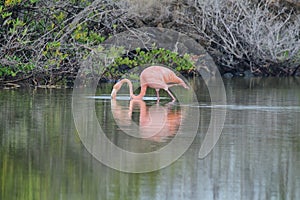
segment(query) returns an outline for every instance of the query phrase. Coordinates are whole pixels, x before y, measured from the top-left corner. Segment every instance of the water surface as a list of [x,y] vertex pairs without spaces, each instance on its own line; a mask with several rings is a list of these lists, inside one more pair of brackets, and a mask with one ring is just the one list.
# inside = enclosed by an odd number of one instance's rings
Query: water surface
[[[163,148],[178,134],[178,127],[186,121],[193,121],[188,114],[190,109],[198,109],[200,113],[200,120],[194,124],[199,126],[197,135],[191,147],[173,164],[161,170],[149,173],[133,174],[116,171],[100,163],[87,151],[80,139],[74,124],[71,105],[72,97],[72,90],[0,90],[0,199],[73,199],[221,199],[300,199],[300,100],[299,79],[256,78],[226,80],[225,85],[228,105],[211,106],[209,94],[203,81],[196,79],[190,80],[190,84],[197,94],[198,100],[197,104],[169,104],[167,99],[162,99],[158,105],[155,100],[149,100],[131,103],[127,100],[112,101],[108,98],[95,98],[95,105],[98,120],[109,139],[119,146],[130,151],[148,152]],[[198,153],[210,121],[211,109],[222,109],[227,108],[227,115],[222,135],[211,153],[204,159],[198,159]],[[109,96],[112,85],[103,83],[94,96]],[[190,91],[174,87],[175,92],[188,100],[191,96]],[[165,114],[165,123],[161,124],[159,120],[149,122],[149,113],[159,119],[162,109]],[[124,134],[124,129],[130,133],[133,128],[140,130],[141,135],[134,137]],[[158,126],[160,130],[157,135],[150,135]],[[155,96],[155,91],[150,91],[147,96]],[[181,133],[183,139],[188,136],[188,132]],[[126,89],[122,94],[126,96]]]

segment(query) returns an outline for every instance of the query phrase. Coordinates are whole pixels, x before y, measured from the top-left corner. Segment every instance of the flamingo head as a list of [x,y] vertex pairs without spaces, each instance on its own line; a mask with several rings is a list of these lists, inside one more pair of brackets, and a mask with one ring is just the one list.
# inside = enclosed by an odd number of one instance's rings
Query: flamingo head
[[191,89],[183,82],[181,83],[179,84],[186,89]]
[[120,89],[122,85],[123,84],[119,82],[117,83],[113,86],[113,89],[111,93],[111,98],[114,99],[116,98],[117,93]]

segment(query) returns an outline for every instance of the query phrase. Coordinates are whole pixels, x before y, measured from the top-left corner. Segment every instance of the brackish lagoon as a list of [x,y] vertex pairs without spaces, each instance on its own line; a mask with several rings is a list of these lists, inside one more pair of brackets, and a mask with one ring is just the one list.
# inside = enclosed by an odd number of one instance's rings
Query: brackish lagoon
[[[126,100],[112,101],[108,98],[95,98],[96,116],[107,137],[115,144],[124,149],[141,152],[150,152],[169,144],[178,132],[181,123],[185,121],[194,122],[198,132],[192,144],[184,154],[171,165],[154,172],[137,174],[120,172],[105,166],[89,153],[82,142],[74,123],[72,112],[72,89],[34,89],[0,90],[0,199],[6,200],[51,200],[56,199],[85,200],[154,199],[221,199],[300,199],[300,78],[253,78],[249,79],[239,78],[224,81],[227,98],[227,114],[222,134],[212,152],[203,159],[198,159],[198,152],[206,133],[210,121],[211,109],[219,109],[210,107],[210,96],[202,79],[195,78],[190,80],[191,90],[185,90],[179,87],[173,89],[177,94],[189,99],[193,90],[197,94],[198,106],[175,103],[170,105],[167,98],[162,98],[159,104],[152,100],[133,102]],[[162,111],[167,115],[159,135],[150,135],[156,126],[149,126],[149,111],[158,124]],[[113,84],[101,84],[96,92],[95,96],[109,96]],[[134,138],[124,134],[124,130],[130,133],[132,128],[140,127],[141,138]],[[191,109],[200,111],[199,121],[195,121],[189,114]],[[148,96],[155,96],[155,91],[149,90]],[[188,137],[188,133],[182,132],[182,138]],[[162,96],[168,96],[162,92]]]

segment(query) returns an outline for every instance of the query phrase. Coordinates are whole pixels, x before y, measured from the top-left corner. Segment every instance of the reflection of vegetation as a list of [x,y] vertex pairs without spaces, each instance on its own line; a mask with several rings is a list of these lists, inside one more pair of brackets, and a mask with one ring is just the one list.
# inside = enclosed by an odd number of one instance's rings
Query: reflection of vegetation
[[[143,199],[165,199],[173,197],[200,199],[204,193],[212,196],[222,194],[229,196],[235,195],[238,188],[241,192],[241,198],[247,198],[250,191],[256,191],[255,195],[260,195],[265,199],[271,195],[277,197],[281,194],[283,199],[292,199],[298,195],[297,185],[300,175],[295,161],[299,158],[299,125],[294,123],[299,115],[299,111],[268,112],[246,111],[249,115],[245,115],[239,110],[228,112],[228,125],[225,130],[229,130],[231,134],[224,134],[221,143],[216,146],[212,155],[206,160],[197,160],[197,154],[202,141],[198,140],[200,136],[185,154],[171,166],[156,172],[144,174],[132,174],[122,173],[105,167],[88,154],[77,136],[73,121],[71,109],[71,91],[65,90],[43,90],[27,91],[1,90],[0,95],[0,199],[44,200],[61,199]],[[226,82],[230,103],[255,105],[264,103],[268,106],[278,102],[278,106],[293,103],[299,107],[300,96],[297,79],[240,79],[232,85],[230,81]],[[118,139],[114,125],[110,115],[110,102],[105,100],[96,103],[99,122],[107,125],[112,135],[116,135],[113,139]],[[209,110],[202,108],[200,134],[205,134],[208,126],[210,117]],[[98,94],[110,94],[111,85],[102,84]],[[198,95],[203,95],[201,103],[210,102],[206,91],[204,95],[202,88]],[[233,168],[230,177],[224,170]],[[196,87],[205,87],[204,83],[195,83]],[[275,90],[273,84],[277,82],[280,87]],[[236,145],[232,145],[232,141],[237,141]],[[250,98],[245,93],[251,92]],[[209,188],[218,188],[215,190]]]
[[0,123],[2,144],[0,153],[1,161],[0,169],[1,185],[0,199],[59,199],[61,195],[66,195],[69,186],[61,181],[60,176],[67,177],[78,189],[80,183],[76,180],[76,176],[80,171],[80,166],[76,165],[77,157],[72,151],[79,151],[81,146],[73,142],[74,135],[70,131],[74,130],[72,124],[72,120],[70,110],[68,91],[54,94],[50,91],[42,90],[44,91],[5,91],[0,94],[2,102],[1,109],[2,113]]
[[[148,196],[155,197],[159,173],[154,173],[143,175],[134,175],[117,172],[104,166],[97,161],[87,152],[80,142],[73,124],[70,101],[71,91],[58,90],[16,91],[10,90],[0,92],[0,98],[1,102],[0,107],[1,112],[0,119],[0,139],[1,143],[0,148],[0,199],[44,200],[61,199],[72,199],[76,200],[89,199],[137,199],[143,192],[140,187],[152,188]],[[101,115],[99,119],[107,124],[112,124],[111,119],[105,115]],[[100,91],[107,93],[111,88],[108,84]],[[109,112],[104,105],[101,112]],[[112,133],[115,128],[111,127]],[[106,106],[110,107],[109,103]]]

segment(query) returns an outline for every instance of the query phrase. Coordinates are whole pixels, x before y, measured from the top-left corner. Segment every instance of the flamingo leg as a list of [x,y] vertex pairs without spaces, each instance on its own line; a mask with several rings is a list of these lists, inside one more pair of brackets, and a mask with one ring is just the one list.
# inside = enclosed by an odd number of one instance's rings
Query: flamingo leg
[[173,103],[176,99],[171,92],[167,89],[165,89],[172,98]]
[[158,101],[160,100],[159,91],[161,89],[156,89],[157,102]]

